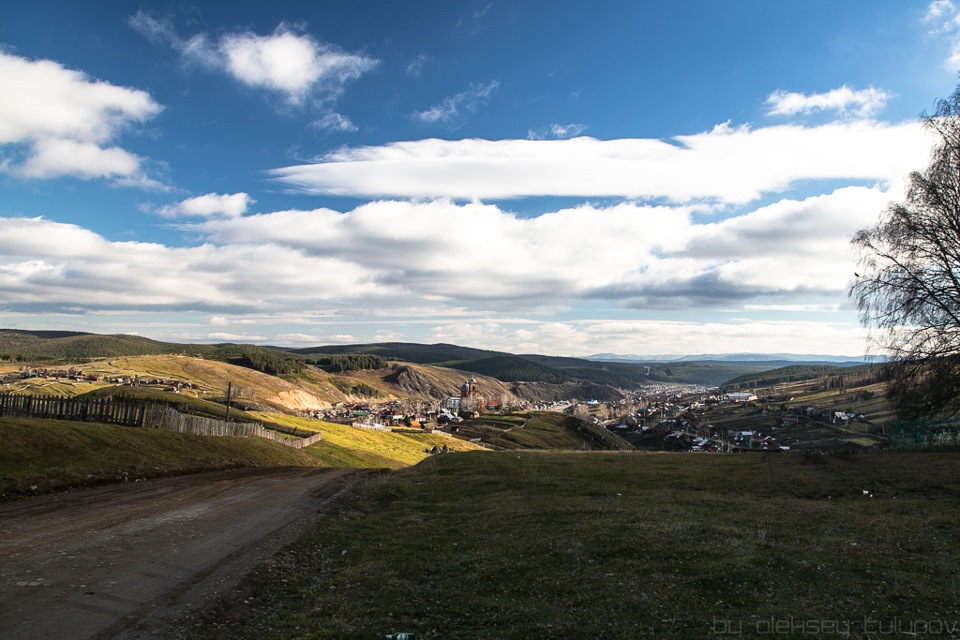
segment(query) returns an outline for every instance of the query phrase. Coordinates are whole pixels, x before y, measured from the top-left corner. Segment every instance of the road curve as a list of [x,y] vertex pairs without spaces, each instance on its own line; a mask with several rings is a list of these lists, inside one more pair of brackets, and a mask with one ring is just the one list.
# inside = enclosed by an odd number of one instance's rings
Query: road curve
[[165,628],[211,597],[227,591],[259,561],[272,554],[321,513],[327,504],[360,477],[355,470],[322,468],[285,468],[233,470],[124,484],[0,505],[0,637],[5,640],[70,639],[149,639],[163,637]]

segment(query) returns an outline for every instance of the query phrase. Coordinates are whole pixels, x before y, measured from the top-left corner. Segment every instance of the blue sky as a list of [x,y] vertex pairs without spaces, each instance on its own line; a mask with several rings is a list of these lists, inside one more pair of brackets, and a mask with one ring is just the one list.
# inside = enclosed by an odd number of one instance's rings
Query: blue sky
[[529,2],[278,2],[8,2],[0,10],[0,327],[132,333],[169,341],[242,342],[296,346],[381,341],[449,342],[499,350],[563,355],[776,352],[858,355],[868,351],[867,335],[846,295],[857,263],[848,239],[903,196],[905,175],[926,165],[930,143],[917,117],[955,89],[960,63],[960,11],[952,1]]

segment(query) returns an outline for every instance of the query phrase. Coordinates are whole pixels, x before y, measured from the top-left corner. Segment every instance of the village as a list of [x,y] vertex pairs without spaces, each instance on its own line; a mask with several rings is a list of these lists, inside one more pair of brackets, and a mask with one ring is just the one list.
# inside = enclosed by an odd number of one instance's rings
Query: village
[[178,393],[182,390],[196,388],[194,384],[188,381],[155,377],[126,376],[108,375],[102,372],[88,372],[80,368],[72,367],[67,369],[38,367],[22,367],[19,371],[0,374],[0,384],[5,392],[14,390],[12,386],[16,381],[29,380],[47,380],[53,382],[66,381],[79,382],[105,382],[110,384],[135,387],[144,386],[158,386],[171,393]]
[[377,404],[341,404],[328,411],[312,413],[314,418],[348,424],[360,428],[441,430],[456,436],[462,431],[459,426],[463,422],[491,420],[494,416],[533,410],[568,413],[615,435],[639,450],[703,453],[738,452],[785,452],[808,449],[846,451],[880,447],[881,438],[844,436],[863,436],[874,427],[862,413],[794,403],[792,397],[768,396],[761,397],[749,392],[723,393],[719,388],[700,385],[650,384],[627,393],[624,399],[612,402],[578,399],[541,403],[487,401],[479,391],[476,379],[469,379],[460,387],[459,394],[438,401],[393,401]]

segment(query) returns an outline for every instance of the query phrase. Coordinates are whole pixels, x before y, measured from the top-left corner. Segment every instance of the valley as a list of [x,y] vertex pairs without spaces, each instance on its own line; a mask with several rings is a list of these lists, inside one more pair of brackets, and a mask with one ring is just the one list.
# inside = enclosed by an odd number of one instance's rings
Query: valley
[[[43,417],[1,417],[0,491],[10,555],[0,594],[6,606],[0,629],[6,637],[32,637],[41,616],[56,612],[61,637],[225,639],[338,637],[364,639],[402,632],[425,638],[633,637],[700,638],[710,634],[756,635],[792,619],[818,632],[825,620],[863,638],[869,629],[908,620],[910,633],[960,620],[950,593],[955,504],[953,446],[927,452],[889,451],[895,418],[880,367],[823,365],[752,366],[716,385],[717,363],[666,363],[654,381],[654,365],[583,365],[578,361],[466,353],[448,345],[387,345],[356,352],[296,354],[271,348],[234,345],[168,345],[85,334],[4,338],[0,331],[0,392],[44,413]],[[70,402],[164,407],[190,420],[237,428],[257,424],[274,438],[218,436],[64,419],[77,414]],[[177,531],[194,539],[204,525],[227,532],[249,529],[255,536],[212,557],[202,544],[185,543],[213,563],[183,562]],[[19,536],[21,518],[61,518],[62,536]],[[158,496],[178,485],[218,499],[194,506],[170,493],[178,507],[168,513]],[[348,494],[322,478],[357,479]],[[611,385],[609,376],[637,376],[626,386]],[[72,508],[114,519],[97,523]],[[124,534],[136,530],[145,548]],[[290,446],[309,435],[312,445]]]

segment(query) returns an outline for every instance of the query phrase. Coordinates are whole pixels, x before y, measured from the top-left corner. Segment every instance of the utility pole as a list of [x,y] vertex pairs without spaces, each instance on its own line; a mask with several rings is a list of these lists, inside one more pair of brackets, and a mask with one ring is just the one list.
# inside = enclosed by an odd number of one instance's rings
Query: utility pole
[[231,400],[232,382],[228,380],[228,384],[226,396],[226,406],[225,423],[229,423],[229,419]]

